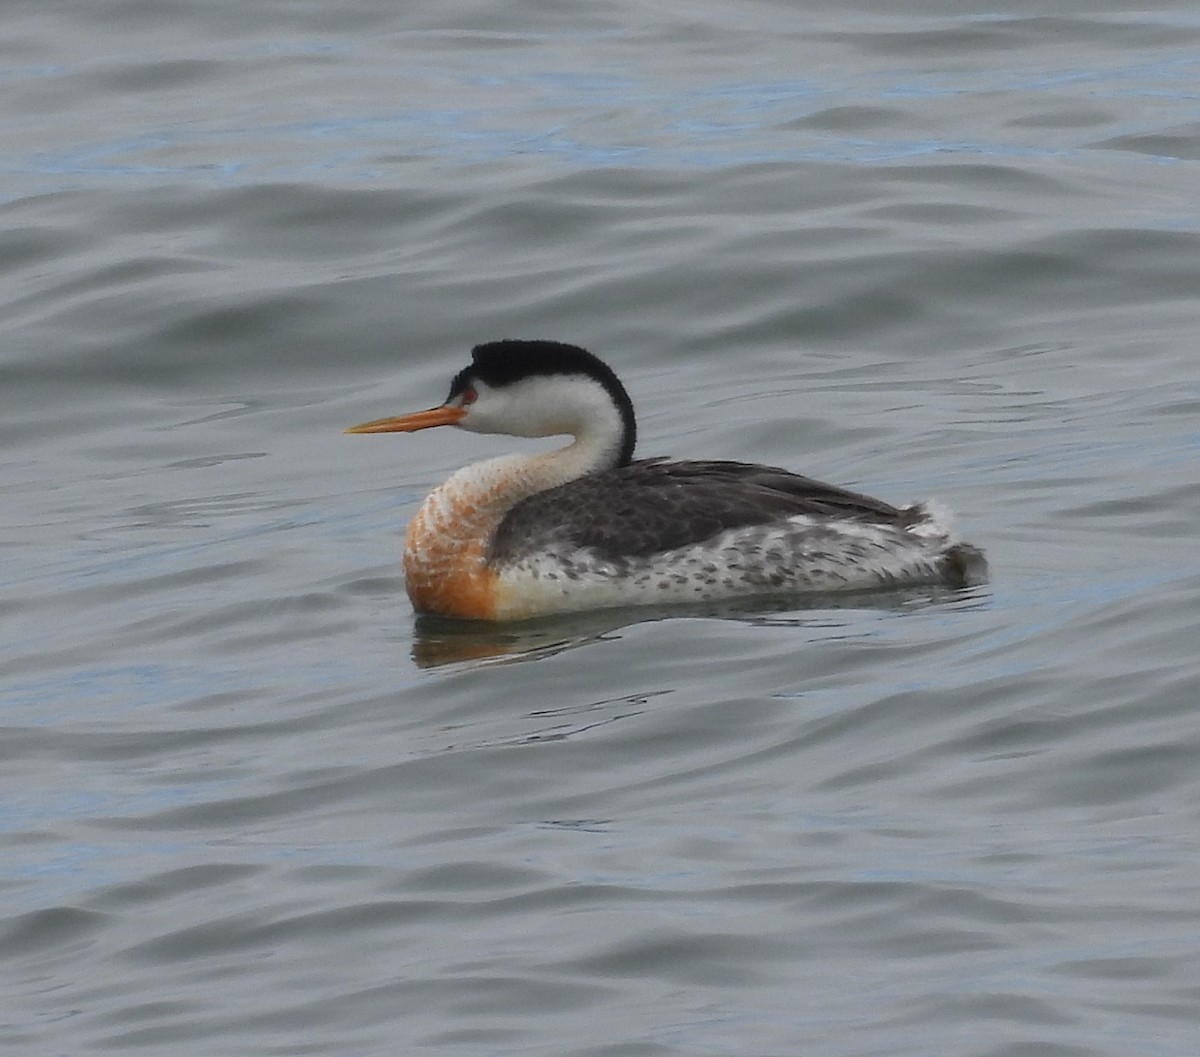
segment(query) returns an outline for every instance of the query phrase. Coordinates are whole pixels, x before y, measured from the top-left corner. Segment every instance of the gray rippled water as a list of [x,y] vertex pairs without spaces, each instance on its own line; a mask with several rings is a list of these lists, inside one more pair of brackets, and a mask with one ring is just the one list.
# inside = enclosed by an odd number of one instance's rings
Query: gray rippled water
[[[1200,22],[1187,4],[1012,7],[908,3],[890,10],[771,2],[445,4],[411,12],[350,0],[321,3],[40,2],[7,5],[0,161],[0,555],[0,1047],[14,1057],[88,1053],[839,1057],[1191,1057],[1200,1034],[1198,691],[1200,385],[1194,344],[1199,301]],[[639,406],[642,452],[777,463],[899,502],[937,496],[990,555],[992,582],[979,588],[702,610],[618,611],[487,629],[413,617],[399,571],[400,532],[422,495],[455,467],[509,447],[506,439],[452,433],[347,438],[345,425],[435,403],[475,342],[506,336],[575,340],[612,361]]]

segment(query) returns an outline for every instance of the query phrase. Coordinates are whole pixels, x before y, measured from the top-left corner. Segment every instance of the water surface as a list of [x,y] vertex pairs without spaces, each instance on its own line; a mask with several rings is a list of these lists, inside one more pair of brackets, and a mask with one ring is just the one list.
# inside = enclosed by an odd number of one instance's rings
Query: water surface
[[[0,1043],[15,1057],[103,1052],[660,1056],[1191,1057],[1200,1029],[1197,751],[1200,393],[1196,370],[1199,23],[1187,5],[995,9],[911,3],[883,14],[834,4],[448,5],[407,13],[372,5],[154,2],[9,5],[0,165],[0,293],[7,328],[0,356],[0,798]],[[773,462],[901,502],[937,496],[989,554],[993,580],[982,588],[705,610],[619,611],[488,630],[413,618],[397,564],[403,525],[431,485],[509,441],[456,433],[347,438],[345,425],[436,403],[474,342],[508,336],[575,340],[613,362],[638,404],[642,453]]]

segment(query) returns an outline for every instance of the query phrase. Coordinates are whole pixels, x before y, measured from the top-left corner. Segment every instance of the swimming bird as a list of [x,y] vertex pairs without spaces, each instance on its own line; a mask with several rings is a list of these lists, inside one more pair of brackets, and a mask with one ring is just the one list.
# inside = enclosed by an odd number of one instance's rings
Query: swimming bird
[[503,621],[596,608],[931,584],[963,585],[983,580],[987,566],[979,549],[954,539],[944,514],[925,505],[897,506],[775,467],[731,461],[633,459],[637,428],[632,401],[611,367],[584,349],[560,342],[501,340],[475,346],[471,363],[455,375],[445,402],[433,409],[354,425],[347,433],[410,432],[438,426],[526,437],[569,435],[574,441],[549,453],[505,455],[462,468],[429,495],[408,526],[404,555],[407,591],[417,612],[456,618]]

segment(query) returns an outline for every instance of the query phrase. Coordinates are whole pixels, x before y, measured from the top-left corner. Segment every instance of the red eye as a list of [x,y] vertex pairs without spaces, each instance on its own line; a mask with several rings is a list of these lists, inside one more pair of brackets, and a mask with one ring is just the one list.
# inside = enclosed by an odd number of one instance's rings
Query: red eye
[[464,406],[472,404],[478,399],[477,392],[471,388],[466,388],[463,393],[463,402]]

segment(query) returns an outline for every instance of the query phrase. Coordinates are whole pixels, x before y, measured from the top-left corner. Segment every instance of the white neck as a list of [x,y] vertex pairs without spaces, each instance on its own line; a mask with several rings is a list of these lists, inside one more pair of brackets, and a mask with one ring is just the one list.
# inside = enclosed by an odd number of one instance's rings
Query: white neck
[[493,388],[477,382],[478,398],[458,427],[467,431],[529,437],[571,435],[575,440],[565,448],[529,460],[543,466],[545,472],[560,478],[555,484],[617,465],[624,444],[626,424],[612,397],[600,383],[590,378],[576,375],[534,376],[502,388]]
[[613,465],[612,449],[604,437],[601,443],[585,434],[564,447],[541,453],[512,453],[470,464],[455,472],[438,490],[459,494],[468,492],[481,497],[487,497],[488,505],[497,504],[506,511],[524,498],[558,486]]
[[458,547],[468,550],[489,540],[505,514],[523,499],[618,464],[625,438],[625,421],[605,388],[593,380],[576,376],[534,377],[500,389],[478,384],[478,397],[458,426],[469,431],[535,437],[568,434],[575,439],[564,447],[540,454],[510,454],[463,467],[430,495],[410,525],[405,563],[415,569],[427,564],[422,556],[437,548]]

